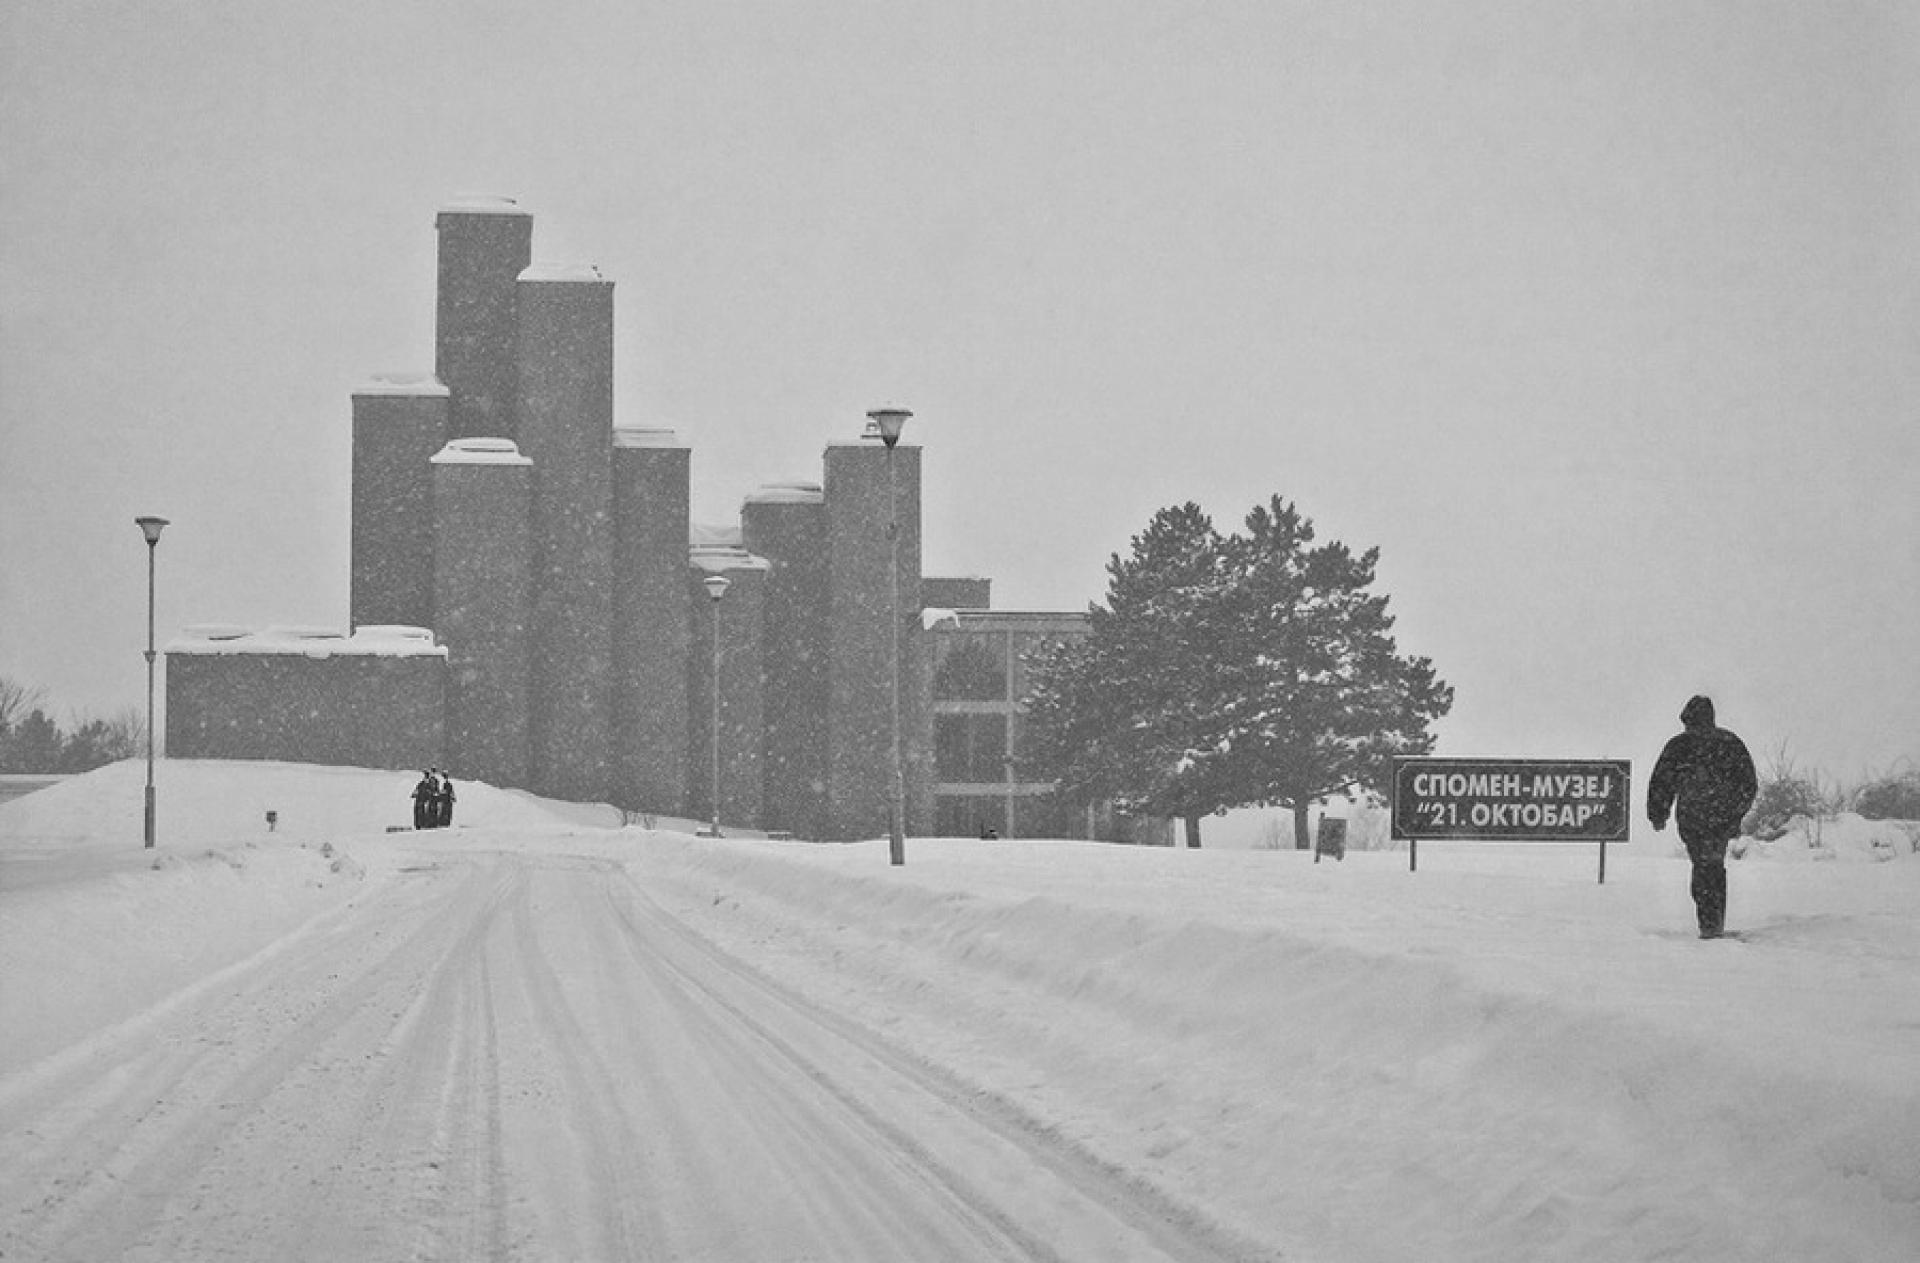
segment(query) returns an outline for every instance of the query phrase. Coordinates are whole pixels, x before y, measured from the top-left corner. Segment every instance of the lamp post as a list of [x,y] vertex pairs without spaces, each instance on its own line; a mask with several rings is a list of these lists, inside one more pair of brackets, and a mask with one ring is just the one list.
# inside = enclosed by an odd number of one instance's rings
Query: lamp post
[[721,792],[720,757],[720,602],[731,583],[723,575],[713,574],[702,580],[709,594],[712,611],[712,668],[710,749],[711,753],[711,836],[718,839],[721,835],[719,821]]
[[889,630],[888,637],[891,691],[891,740],[890,865],[899,866],[905,863],[904,819],[905,815],[905,793],[901,730],[900,691],[899,529],[896,492],[894,450],[905,422],[912,414],[904,409],[884,408],[867,413],[885,444],[888,486],[889,606]]
[[156,796],[154,772],[154,726],[153,722],[155,687],[155,580],[157,547],[163,528],[169,524],[167,519],[154,516],[144,516],[134,519],[142,532],[149,550],[148,591],[147,647],[145,652],[147,683],[146,776],[144,803],[144,847],[149,850],[156,846]]

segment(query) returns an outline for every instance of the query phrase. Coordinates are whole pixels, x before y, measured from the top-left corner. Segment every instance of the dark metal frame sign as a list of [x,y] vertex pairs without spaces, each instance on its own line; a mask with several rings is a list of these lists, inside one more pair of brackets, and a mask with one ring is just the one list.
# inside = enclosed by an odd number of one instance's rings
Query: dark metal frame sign
[[1631,761],[1607,759],[1563,760],[1421,758],[1394,759],[1391,792],[1391,838],[1410,842],[1410,866],[1417,867],[1417,842],[1423,839],[1599,842],[1601,882],[1605,880],[1605,844],[1628,841],[1630,826]]

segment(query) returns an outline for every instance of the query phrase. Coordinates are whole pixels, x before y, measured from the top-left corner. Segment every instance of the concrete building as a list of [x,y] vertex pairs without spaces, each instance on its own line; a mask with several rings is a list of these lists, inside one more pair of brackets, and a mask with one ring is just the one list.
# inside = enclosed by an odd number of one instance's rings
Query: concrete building
[[[382,379],[354,393],[350,635],[326,629],[264,635],[241,629],[196,629],[167,647],[168,747],[171,757],[274,758],[392,768],[444,767],[453,775],[575,800],[611,802],[632,813],[706,820],[717,810],[723,827],[822,840],[877,839],[890,831],[895,687],[909,834],[1113,836],[1120,826],[1020,775],[1021,655],[1049,636],[1081,634],[1078,616],[990,612],[986,579],[929,580],[922,575],[922,449],[854,431],[826,443],[819,477],[770,484],[746,499],[737,525],[700,533],[689,522],[690,453],[669,430],[618,427],[613,396],[613,285],[594,268],[531,266],[532,218],[504,199],[463,199],[440,212],[435,377]],[[715,573],[730,581],[716,604],[702,581]],[[923,619],[924,606],[955,611]]]
[[446,750],[428,765],[448,767],[464,778],[520,787],[531,783],[531,662],[533,567],[533,465],[509,439],[455,439],[431,459],[434,563],[431,593],[434,628],[449,654],[446,706]]
[[689,802],[689,675],[684,665],[695,641],[683,607],[690,533],[690,452],[669,429],[615,429],[613,441],[613,567],[611,741],[610,794],[613,802],[629,811],[664,811],[667,805]]
[[531,788],[545,796],[584,801],[607,800],[611,789],[612,563],[612,286],[593,267],[530,267],[518,277],[518,399],[515,430],[520,450],[533,462],[533,583],[531,687]]

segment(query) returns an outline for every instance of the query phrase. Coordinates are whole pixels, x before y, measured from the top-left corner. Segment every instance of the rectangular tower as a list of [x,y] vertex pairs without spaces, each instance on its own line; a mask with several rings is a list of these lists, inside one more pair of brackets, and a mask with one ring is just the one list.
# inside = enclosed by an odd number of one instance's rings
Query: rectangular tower
[[690,452],[669,429],[616,429],[613,436],[613,562],[612,667],[610,709],[612,802],[628,809],[668,815],[688,815],[689,656],[691,641],[687,564],[690,500]]
[[518,404],[515,429],[522,452],[533,461],[532,788],[540,794],[576,801],[601,801],[609,799],[610,685],[612,674],[612,418],[613,286],[592,267],[528,267],[519,278]]
[[764,595],[765,752],[764,817],[767,827],[815,841],[826,837],[828,663],[825,633],[827,566],[824,496],[818,482],[791,481],[766,485],[748,497],[741,513],[744,546],[769,562]]
[[457,777],[481,780],[499,786],[527,787],[529,762],[528,728],[532,543],[532,465],[503,439],[455,439],[432,459],[434,520],[436,629],[449,654],[447,693],[447,768]]
[[438,258],[435,372],[451,393],[449,438],[480,437],[514,438],[517,362],[516,279],[531,260],[532,219],[509,198],[470,197],[444,205],[437,216]]
[[[899,649],[900,717],[909,831],[926,828],[925,720],[919,611],[921,607],[920,448],[902,445],[890,450],[876,439],[832,443],[825,452],[824,504],[827,566],[825,622],[828,668],[827,725],[827,836],[838,841],[882,837],[889,832],[892,786],[889,636],[897,637]],[[898,622],[889,622],[890,555],[898,564]]]
[[381,377],[355,391],[352,397],[352,458],[350,576],[350,622],[352,626],[387,625],[432,626],[434,617],[432,458],[447,442],[449,391],[433,377]]

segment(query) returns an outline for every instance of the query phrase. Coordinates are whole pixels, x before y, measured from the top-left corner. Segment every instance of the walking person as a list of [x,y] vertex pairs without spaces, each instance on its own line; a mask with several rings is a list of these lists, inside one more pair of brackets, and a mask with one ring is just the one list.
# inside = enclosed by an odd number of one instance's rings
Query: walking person
[[413,826],[416,831],[431,827],[439,786],[431,770],[423,773],[421,779],[416,785],[412,793],[413,809]]
[[1653,769],[1647,792],[1647,814],[1656,831],[1663,830],[1671,813],[1692,864],[1691,888],[1701,939],[1719,938],[1724,932],[1726,901],[1725,855],[1728,843],[1739,834],[1742,820],[1756,797],[1758,785],[1755,767],[1746,746],[1737,735],[1716,725],[1714,705],[1708,697],[1697,694],[1686,703],[1680,715],[1684,730],[1667,742]]
[[456,795],[450,773],[442,776],[436,798],[435,827],[449,827],[452,821],[453,809]]

